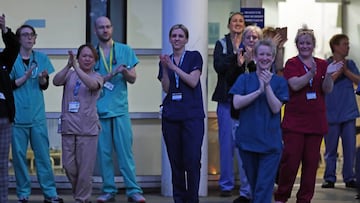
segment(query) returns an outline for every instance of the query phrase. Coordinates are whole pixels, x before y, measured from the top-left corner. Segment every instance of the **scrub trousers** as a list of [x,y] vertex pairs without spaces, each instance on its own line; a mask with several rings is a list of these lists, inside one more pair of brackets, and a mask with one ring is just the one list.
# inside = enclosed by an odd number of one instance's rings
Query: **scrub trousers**
[[190,119],[179,121],[173,121],[163,118],[162,121],[162,129],[172,173],[173,195],[174,203],[199,203],[199,195],[198,197],[200,179],[201,159],[201,150],[204,134],[204,118]]
[[136,179],[136,173],[135,162],[134,162],[132,149],[133,137],[130,118],[128,114],[122,116],[107,118],[100,118],[101,130],[99,135],[98,144],[97,157],[103,182],[102,192],[104,193],[117,194],[117,188],[114,179],[115,176],[114,171],[114,165],[112,157],[113,149],[115,152],[117,157],[117,161],[119,165],[119,169],[123,177],[126,190],[126,195],[130,196],[135,193],[143,193],[142,189],[138,186]]
[[28,170],[27,162],[26,158],[28,146],[29,141],[30,145],[34,153],[35,161],[36,173],[39,184],[45,198],[58,197],[55,184],[53,172],[50,159],[48,133],[46,121],[38,124],[33,124],[32,127],[23,127],[13,126],[12,147],[13,165],[15,173],[16,181],[16,191],[18,198],[26,197],[27,199],[31,193],[31,182]]
[[336,166],[338,158],[338,146],[339,138],[341,137],[343,153],[343,162],[342,171],[343,181],[346,183],[352,181],[354,181],[355,177],[354,170],[354,165],[356,150],[356,134],[355,119],[349,121],[340,123],[333,124],[329,124],[329,128],[328,135],[324,136],[325,146],[325,156],[326,165],[324,175],[324,181],[336,182]]
[[217,108],[218,128],[218,134],[220,157],[220,171],[219,186],[222,191],[232,191],[235,185],[234,165],[233,167],[234,159],[234,151],[237,159],[239,174],[240,184],[239,195],[251,199],[251,190],[245,172],[243,168],[243,164],[239,154],[238,149],[235,145],[235,132],[239,122],[231,118],[231,102],[229,101],[227,102],[218,102]]
[[284,147],[281,160],[280,162],[279,171],[278,188],[274,195],[275,197],[275,201],[287,202],[288,198],[290,198],[292,190],[298,171],[301,162],[302,166],[301,170],[300,187],[296,195],[297,199],[296,203],[310,203],[312,198],[314,194],[315,185],[316,181],[316,175],[318,167],[320,156],[320,146],[324,135],[318,134],[307,134],[287,131],[283,131],[283,137]]
[[277,169],[281,158],[281,152],[267,153],[260,153],[243,150],[239,149],[242,160],[247,164],[244,166],[248,180],[251,186],[251,191],[253,191],[251,203],[271,203],[272,199],[274,186],[277,170],[273,169]]
[[92,192],[92,177],[96,161],[96,151],[98,139],[98,136],[94,135],[62,135],[62,153],[63,167],[70,182],[72,186],[72,193],[75,200],[82,202],[86,202],[90,199]]

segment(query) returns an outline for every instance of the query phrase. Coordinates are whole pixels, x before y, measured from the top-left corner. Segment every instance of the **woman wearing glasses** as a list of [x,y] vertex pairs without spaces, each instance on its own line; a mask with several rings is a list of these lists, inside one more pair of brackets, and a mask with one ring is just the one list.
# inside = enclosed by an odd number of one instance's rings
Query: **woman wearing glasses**
[[298,29],[295,39],[295,43],[298,51],[298,55],[291,58],[285,63],[284,76],[288,81],[290,98],[285,107],[284,117],[282,123],[284,147],[279,169],[278,189],[275,193],[275,200],[277,203],[286,202],[291,195],[292,188],[298,171],[299,165],[302,164],[300,187],[296,196],[298,203],[304,203],[311,202],[314,192],[316,178],[316,174],[320,157],[320,147],[324,134],[326,134],[328,129],[326,116],[325,103],[325,94],[331,92],[334,84],[331,74],[342,67],[343,62],[334,62],[328,65],[326,61],[313,56],[316,40],[313,31],[306,28]]
[[87,203],[91,196],[92,190],[92,174],[95,166],[98,138],[100,127],[99,119],[97,113],[96,103],[100,93],[103,83],[103,78],[97,73],[92,70],[98,58],[96,49],[91,44],[84,44],[79,47],[77,54],[78,64],[72,52],[69,52],[68,64],[59,72],[55,76],[53,80],[54,85],[59,86],[64,86],[62,102],[61,125],[59,130],[62,135],[62,155],[63,165],[67,176],[72,186],[73,197],[77,203]]
[[10,78],[15,81],[15,88],[14,93],[16,111],[14,125],[13,125],[12,148],[13,163],[16,180],[16,189],[19,202],[27,203],[31,192],[31,182],[28,171],[26,156],[29,142],[34,153],[37,176],[40,186],[44,194],[45,202],[53,203],[54,202],[64,202],[58,197],[55,185],[53,172],[50,161],[48,133],[45,110],[43,91],[47,89],[49,84],[49,74],[55,71],[48,57],[44,54],[33,50],[37,35],[34,28],[29,25],[23,25],[17,29],[16,34],[20,43],[20,50],[12,70],[10,74]]

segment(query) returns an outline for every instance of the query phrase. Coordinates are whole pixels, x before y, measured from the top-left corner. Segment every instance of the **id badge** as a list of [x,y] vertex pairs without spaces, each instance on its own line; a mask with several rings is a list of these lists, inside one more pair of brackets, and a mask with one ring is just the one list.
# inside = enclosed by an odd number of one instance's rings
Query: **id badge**
[[174,101],[178,101],[182,100],[182,93],[172,93],[172,100]]
[[111,91],[113,90],[114,86],[112,83],[107,81],[107,82],[104,83],[104,87]]
[[316,93],[317,92],[307,92],[306,96],[307,98],[307,100],[313,100],[317,98]]
[[0,93],[0,99],[5,100],[6,99],[3,93],[1,91]]
[[75,113],[79,111],[80,105],[80,103],[76,101],[71,102],[69,104],[69,109],[68,107],[69,112]]

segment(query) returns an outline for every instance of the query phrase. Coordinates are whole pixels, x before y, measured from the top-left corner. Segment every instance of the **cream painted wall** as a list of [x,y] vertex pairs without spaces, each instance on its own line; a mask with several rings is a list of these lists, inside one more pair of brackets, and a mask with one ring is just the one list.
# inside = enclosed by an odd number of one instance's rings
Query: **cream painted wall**
[[[13,29],[14,31],[28,19],[45,19],[46,23],[46,28],[37,28],[38,37],[37,39],[36,48],[71,48],[76,47],[85,41],[85,20],[86,6],[85,1],[81,0],[62,1],[54,0],[33,0],[29,1],[23,0],[0,0],[0,13],[5,13],[7,25]],[[2,43],[0,47],[4,47]]]
[[[85,33],[86,21],[86,6],[85,1],[81,0],[62,1],[52,0],[33,0],[29,1],[21,0],[0,0],[0,13],[4,13],[6,17],[6,23],[15,33],[15,30],[29,19],[41,19],[45,20],[45,28],[35,28],[38,35],[34,48],[76,48],[85,42],[86,32]],[[56,87],[50,83],[49,88],[44,93],[46,109],[47,112],[60,112],[61,106],[62,88]],[[59,71],[66,63],[67,57],[49,56],[55,68],[55,72]],[[54,73],[50,75],[50,81],[56,73]],[[0,43],[0,47],[4,47],[4,45]]]

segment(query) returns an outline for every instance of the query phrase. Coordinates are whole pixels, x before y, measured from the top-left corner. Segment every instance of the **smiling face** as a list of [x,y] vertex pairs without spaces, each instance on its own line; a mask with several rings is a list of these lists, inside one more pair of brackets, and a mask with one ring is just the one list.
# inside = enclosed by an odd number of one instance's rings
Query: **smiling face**
[[188,41],[187,35],[186,34],[183,29],[179,28],[176,28],[172,30],[169,37],[170,44],[171,44],[174,50],[179,50],[184,49],[186,44]]
[[299,36],[298,36],[296,44],[297,49],[298,49],[299,54],[302,58],[306,58],[311,57],[314,50],[315,45],[312,36],[309,34],[303,34]]
[[255,54],[255,58],[254,58],[256,62],[258,72],[259,71],[264,70],[268,70],[270,69],[273,62],[274,62],[275,56],[274,51],[272,46],[267,44],[260,44],[257,48],[256,46]]
[[233,14],[230,19],[228,25],[228,29],[229,29],[231,33],[242,33],[244,30],[245,26],[245,22],[244,17],[239,13],[235,13],[237,14]]
[[91,72],[93,67],[94,67],[96,60],[96,50],[91,48],[88,46],[84,46],[79,49],[79,53],[77,56],[78,61],[79,65],[79,66],[83,71],[88,73]]

